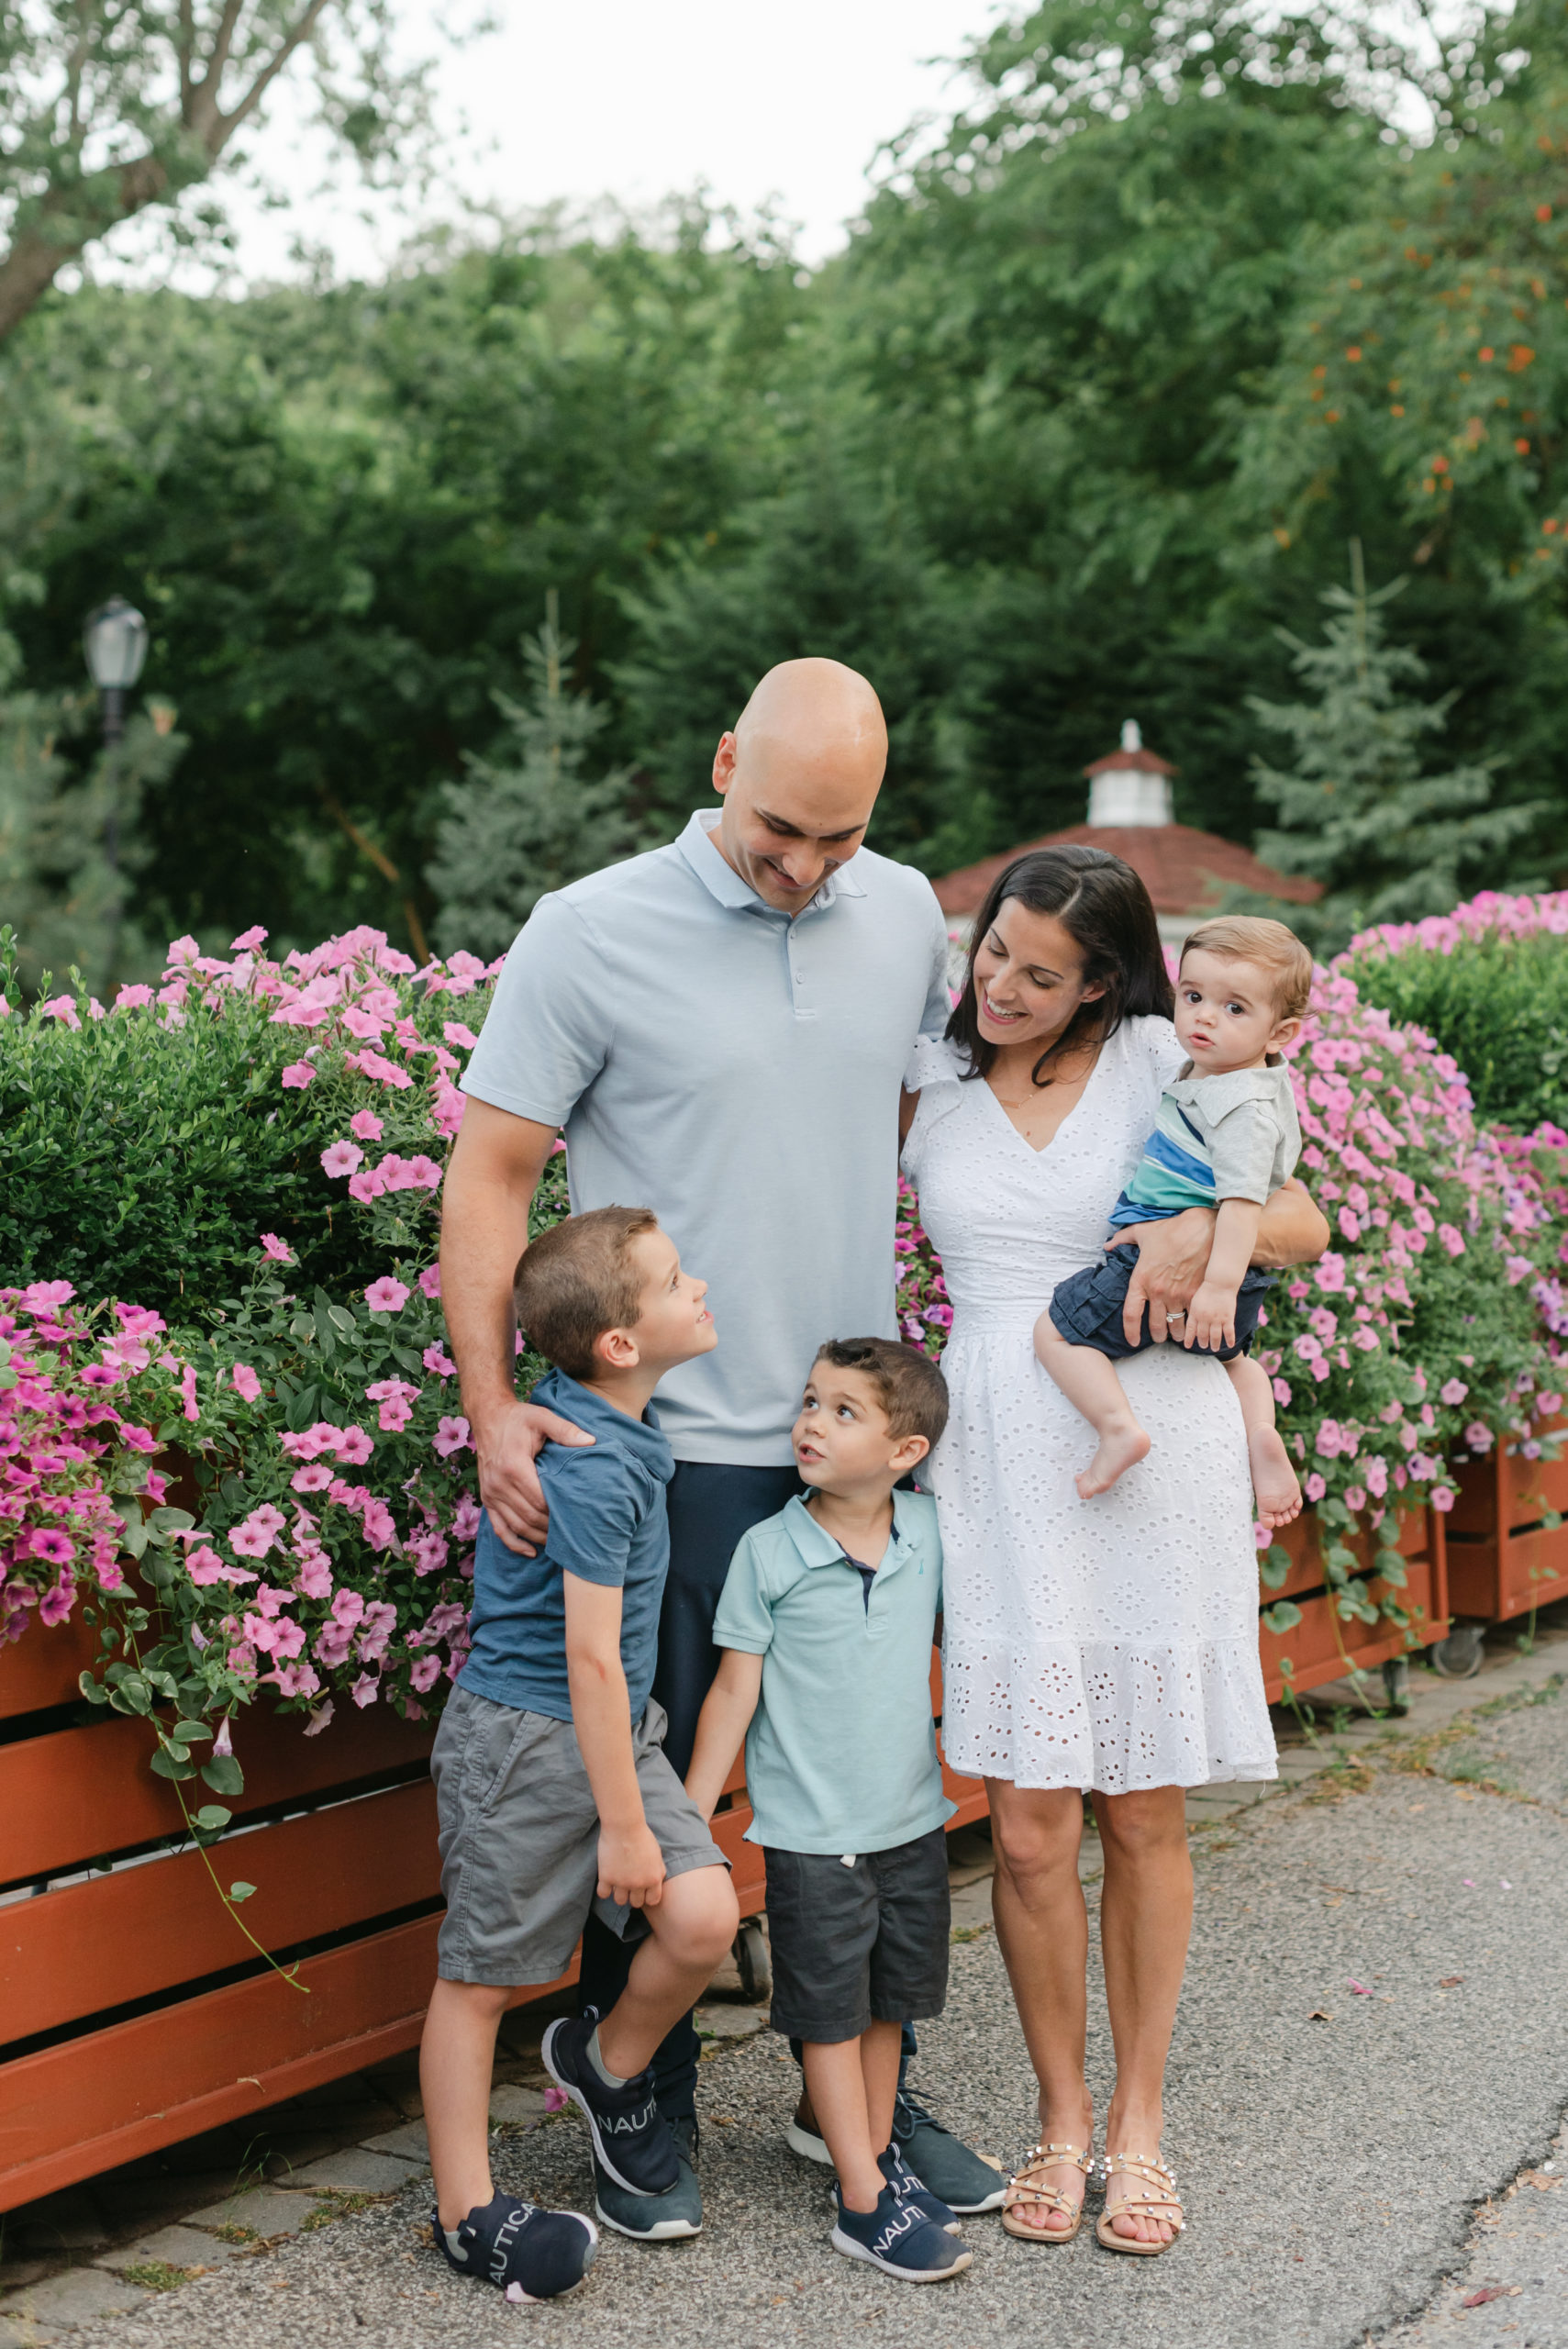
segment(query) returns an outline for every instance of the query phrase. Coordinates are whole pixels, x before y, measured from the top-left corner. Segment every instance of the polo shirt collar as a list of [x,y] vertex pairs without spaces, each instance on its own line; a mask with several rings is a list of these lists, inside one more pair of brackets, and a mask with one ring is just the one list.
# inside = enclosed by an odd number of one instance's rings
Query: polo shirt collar
[[[806,1565],[813,1568],[844,1562],[847,1554],[841,1543],[825,1530],[809,1510],[803,1497],[796,1494],[786,1504],[783,1516],[789,1536]],[[909,1533],[905,1518],[906,1497],[895,1489],[892,1496],[894,1515],[889,1551],[888,1564],[901,1563],[909,1547]]]
[[[718,903],[732,909],[769,912],[782,910],[769,907],[727,862],[711,837],[720,821],[719,810],[701,807],[694,812],[675,844],[692,870]],[[828,909],[839,896],[861,898],[867,893],[852,869],[855,860],[851,858],[834,874],[827,876],[801,913]]]
[[597,1441],[611,1443],[639,1463],[651,1475],[666,1485],[673,1475],[674,1459],[668,1442],[660,1428],[654,1406],[649,1405],[641,1420],[635,1420],[559,1368],[552,1367],[535,1386],[528,1400],[554,1412]]

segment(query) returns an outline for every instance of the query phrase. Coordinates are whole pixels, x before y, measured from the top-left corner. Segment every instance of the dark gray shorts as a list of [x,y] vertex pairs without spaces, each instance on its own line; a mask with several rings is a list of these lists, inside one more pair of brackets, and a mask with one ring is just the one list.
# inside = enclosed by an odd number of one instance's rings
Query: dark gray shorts
[[[438,1942],[438,1973],[443,1979],[508,1987],[550,1981],[566,1967],[591,1908],[613,1932],[630,1941],[648,1930],[640,1911],[595,1897],[599,1823],[595,1800],[572,1724],[537,1712],[515,1710],[458,1685],[442,1714],[430,1761],[437,1794],[442,1892],[448,1907]],[[665,1715],[652,1700],[632,1733],[638,1779],[648,1825],[659,1842],[669,1877],[726,1862],[662,1749]]]
[[[1139,1341],[1134,1347],[1126,1341],[1121,1314],[1140,1252],[1136,1243],[1125,1243],[1107,1252],[1104,1261],[1068,1277],[1055,1287],[1049,1309],[1054,1328],[1069,1343],[1092,1349],[1117,1362],[1152,1348],[1148,1308],[1144,1308]],[[1195,1346],[1185,1350],[1200,1357],[1228,1361],[1249,1353],[1258,1327],[1260,1311],[1275,1285],[1274,1276],[1250,1266],[1239,1287],[1235,1315],[1235,1342],[1214,1350]]]
[[938,2016],[946,2001],[951,1913],[945,1829],[939,1827],[908,1842],[879,1853],[856,1854],[849,1866],[840,1856],[765,1848],[766,1905],[774,1982],[770,2021],[774,2031],[808,2043],[835,2043],[859,2037],[873,2020],[902,2023]]

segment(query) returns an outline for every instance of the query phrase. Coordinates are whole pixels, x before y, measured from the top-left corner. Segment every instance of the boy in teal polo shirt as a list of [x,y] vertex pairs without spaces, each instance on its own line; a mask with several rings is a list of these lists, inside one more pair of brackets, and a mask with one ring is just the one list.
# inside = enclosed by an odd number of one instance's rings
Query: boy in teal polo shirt
[[830,1341],[818,1352],[792,1435],[798,1473],[808,1492],[747,1533],[735,1553],[713,1627],[723,1659],[700,1719],[686,1791],[708,1820],[745,1736],[752,1840],[764,1848],[773,1977],[773,2028],[802,2042],[806,2086],[837,2172],[834,2248],[913,2283],[940,2280],[968,2267],[951,2210],[925,2190],[891,2141],[903,2025],[940,2013],[946,1996],[950,1920],[944,1824],[954,1808],[943,1793],[929,1697],[930,1655],[940,1605],[941,1554],[933,1500],[896,1487],[941,1435],[949,1406],[940,1370],[916,1349],[875,1338]]

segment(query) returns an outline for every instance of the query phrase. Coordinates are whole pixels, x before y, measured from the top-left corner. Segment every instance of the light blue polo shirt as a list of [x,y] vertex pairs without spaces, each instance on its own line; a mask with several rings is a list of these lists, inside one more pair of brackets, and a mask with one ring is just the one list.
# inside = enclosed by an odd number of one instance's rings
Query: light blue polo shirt
[[511,950],[463,1081],[466,1092],[506,1111],[565,1130],[573,1209],[615,1205],[651,1207],[692,1272],[707,1280],[719,1345],[661,1382],[658,1417],[677,1461],[788,1466],[789,1433],[808,1367],[825,1338],[895,1334],[895,1230],[899,1085],[917,1036],[940,1034],[949,1016],[943,918],[926,876],[862,848],[793,917],[767,907],[726,863],[708,836],[719,817],[700,810],[673,844],[603,871],[541,898]]
[[715,1645],[763,1656],[762,1693],[746,1741],[746,1783],[755,1816],[745,1839],[783,1850],[842,1854],[886,1851],[943,1825],[956,1807],[943,1793],[929,1687],[934,1624],[941,1605],[941,1552],[935,1501],[926,1494],[894,1493],[894,1527],[884,1556],[866,1589],[861,1573],[798,1497],[743,1537],[731,1564],[713,1626]]

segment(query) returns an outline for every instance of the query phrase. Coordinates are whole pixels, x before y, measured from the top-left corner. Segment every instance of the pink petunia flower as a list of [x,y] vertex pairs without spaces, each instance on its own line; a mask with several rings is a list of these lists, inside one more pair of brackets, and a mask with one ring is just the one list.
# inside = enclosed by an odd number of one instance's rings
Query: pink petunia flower
[[384,1275],[364,1290],[365,1302],[373,1312],[388,1314],[401,1311],[411,1293],[404,1284],[390,1275]]
[[361,1108],[350,1119],[350,1130],[361,1142],[379,1141],[384,1136],[384,1121],[371,1110]]
[[1304,1479],[1303,1489],[1305,1497],[1308,1502],[1315,1503],[1323,1498],[1327,1489],[1326,1479],[1315,1470]]
[[340,1140],[332,1144],[321,1154],[320,1163],[325,1173],[334,1179],[350,1175],[362,1163],[364,1152],[356,1143]]
[[457,1367],[439,1341],[425,1349],[422,1355],[422,1361],[425,1367],[443,1379],[456,1375]]
[[242,1363],[237,1363],[232,1365],[230,1374],[233,1386],[241,1397],[250,1402],[256,1402],[261,1395],[261,1380],[253,1368]]
[[38,1609],[39,1620],[46,1626],[55,1626],[68,1619],[76,1598],[75,1584],[62,1572],[56,1583],[39,1598]]
[[353,1685],[350,1693],[355,1705],[362,1709],[375,1701],[379,1692],[379,1676],[373,1673],[366,1672]]
[[436,1301],[439,1299],[441,1293],[439,1264],[436,1264],[425,1268],[418,1275],[418,1286],[428,1300]]
[[439,1657],[431,1653],[419,1658],[411,1670],[410,1678],[412,1687],[421,1694],[428,1692],[439,1675],[440,1666]]
[[1446,1381],[1440,1392],[1440,1399],[1445,1406],[1455,1408],[1464,1400],[1469,1391],[1468,1386],[1455,1376]]
[[266,1556],[284,1530],[286,1521],[282,1512],[272,1504],[262,1504],[252,1510],[239,1525],[231,1530],[229,1536],[230,1545],[239,1554],[261,1558]]
[[278,1235],[269,1232],[261,1234],[261,1244],[267,1258],[279,1264],[291,1264],[295,1261],[293,1252]]
[[280,1081],[284,1089],[303,1089],[312,1082],[316,1074],[313,1064],[307,1061],[302,1060],[287,1065],[282,1070]]
[[374,1447],[373,1440],[367,1431],[356,1424],[340,1431],[338,1445],[338,1458],[349,1465],[362,1465],[372,1458]]
[[310,1493],[327,1490],[333,1481],[333,1472],[322,1463],[317,1462],[300,1467],[290,1479],[291,1488],[296,1492]]
[[471,1431],[466,1418],[459,1416],[445,1416],[440,1419],[433,1442],[433,1448],[441,1457],[448,1457],[455,1453],[471,1446]]

